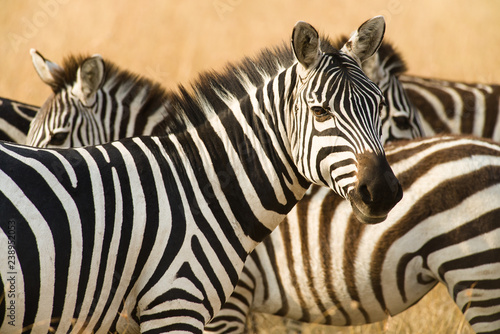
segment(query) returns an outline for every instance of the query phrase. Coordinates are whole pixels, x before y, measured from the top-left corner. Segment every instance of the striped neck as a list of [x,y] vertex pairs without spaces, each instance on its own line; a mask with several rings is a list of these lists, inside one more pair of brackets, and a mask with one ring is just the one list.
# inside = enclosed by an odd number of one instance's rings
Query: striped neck
[[[184,131],[176,132],[160,138],[167,152],[176,151],[185,158],[180,169],[189,171],[190,166],[203,166],[203,169],[192,170],[193,174],[185,176],[202,180],[206,177],[212,185],[209,189],[200,189],[205,198],[229,207],[233,215],[232,224],[236,229],[236,234],[243,240],[244,248],[250,251],[269,234],[284,218],[306,191],[310,184],[302,176],[293,162],[285,129],[284,116],[290,109],[289,99],[295,87],[296,67],[285,69],[276,78],[268,80],[260,87],[251,86],[251,82],[246,82],[247,95],[239,98],[228,92],[219,90],[216,92],[225,108],[211,109],[206,101],[200,101],[206,120],[198,125],[171,122],[170,126],[187,127]],[[182,114],[184,109],[175,111]]]

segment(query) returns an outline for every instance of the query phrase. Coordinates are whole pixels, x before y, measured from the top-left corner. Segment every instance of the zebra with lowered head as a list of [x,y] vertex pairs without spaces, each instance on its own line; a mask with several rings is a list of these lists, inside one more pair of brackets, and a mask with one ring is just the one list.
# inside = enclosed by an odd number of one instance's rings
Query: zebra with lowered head
[[[53,96],[45,102],[32,121],[26,143],[32,146],[43,147],[77,147],[100,144],[123,138],[142,135],[162,134],[163,127],[159,124],[167,117],[164,105],[169,104],[171,92],[165,90],[159,84],[138,75],[119,69],[110,62],[104,62],[100,55],[90,57],[72,56],[65,60],[64,69],[47,59],[32,48],[31,53],[34,67],[42,80],[52,88]],[[55,114],[52,110],[61,111]]]
[[[357,63],[374,54],[382,39],[385,25],[383,18],[377,17],[362,25],[342,51],[321,53],[317,31],[307,23],[299,22],[292,32],[292,47],[265,51],[252,63],[260,66],[258,71],[246,61],[230,67],[226,73],[204,74],[189,91],[181,87],[168,104],[172,134],[156,137],[136,137],[98,146],[62,150],[44,149],[0,143],[0,208],[5,220],[1,220],[0,247],[16,249],[10,263],[0,262],[1,289],[6,297],[0,301],[0,332],[18,332],[28,329],[39,332],[78,332],[139,331],[146,333],[177,331],[200,332],[233,291],[248,253],[273,230],[304,194],[311,183],[326,186],[350,201],[360,221],[369,223],[380,222],[402,197],[402,189],[387,163],[379,136],[382,95],[378,87],[365,76]],[[15,320],[11,319],[8,307],[15,303]],[[9,296],[13,277],[16,295]],[[267,76],[268,70],[277,74]]]

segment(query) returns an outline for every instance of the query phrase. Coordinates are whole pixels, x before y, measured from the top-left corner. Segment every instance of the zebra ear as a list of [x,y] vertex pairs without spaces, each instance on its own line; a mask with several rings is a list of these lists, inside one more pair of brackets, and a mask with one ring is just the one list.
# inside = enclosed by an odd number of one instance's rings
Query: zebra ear
[[42,80],[44,82],[49,85],[53,88],[55,88],[55,84],[54,73],[57,71],[62,71],[60,66],[44,58],[38,51],[34,49],[30,49],[30,53],[32,57],[32,61],[35,69],[37,73]]
[[291,42],[292,44],[292,48],[296,57],[299,62],[306,70],[311,68],[316,65],[319,59],[320,51],[320,45],[318,32],[309,24],[302,21],[298,21],[293,29]]
[[84,61],[77,71],[77,80],[71,92],[80,99],[84,105],[92,105],[95,98],[95,95],[99,89],[104,79],[104,61],[100,55],[94,55]]
[[361,63],[370,57],[377,51],[381,44],[385,33],[385,20],[383,16],[377,16],[363,23],[347,42],[341,50],[352,57],[361,65]]

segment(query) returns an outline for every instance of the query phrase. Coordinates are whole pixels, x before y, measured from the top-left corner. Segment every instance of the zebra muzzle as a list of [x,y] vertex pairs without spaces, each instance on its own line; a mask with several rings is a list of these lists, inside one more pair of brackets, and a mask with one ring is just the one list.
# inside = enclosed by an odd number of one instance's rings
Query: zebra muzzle
[[349,198],[354,214],[362,223],[371,224],[375,224],[384,221],[392,208],[402,199],[403,191],[400,183],[394,174],[387,161],[384,155],[377,155],[373,153],[364,153],[358,156],[358,181],[356,186],[349,194]]

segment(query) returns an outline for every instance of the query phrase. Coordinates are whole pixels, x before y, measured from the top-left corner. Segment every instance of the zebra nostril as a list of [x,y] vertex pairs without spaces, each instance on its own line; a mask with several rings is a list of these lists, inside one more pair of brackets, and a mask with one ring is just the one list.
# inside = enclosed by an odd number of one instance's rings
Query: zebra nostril
[[372,202],[372,197],[367,185],[363,184],[364,185],[359,186],[358,190],[362,200],[365,204],[368,204]]

